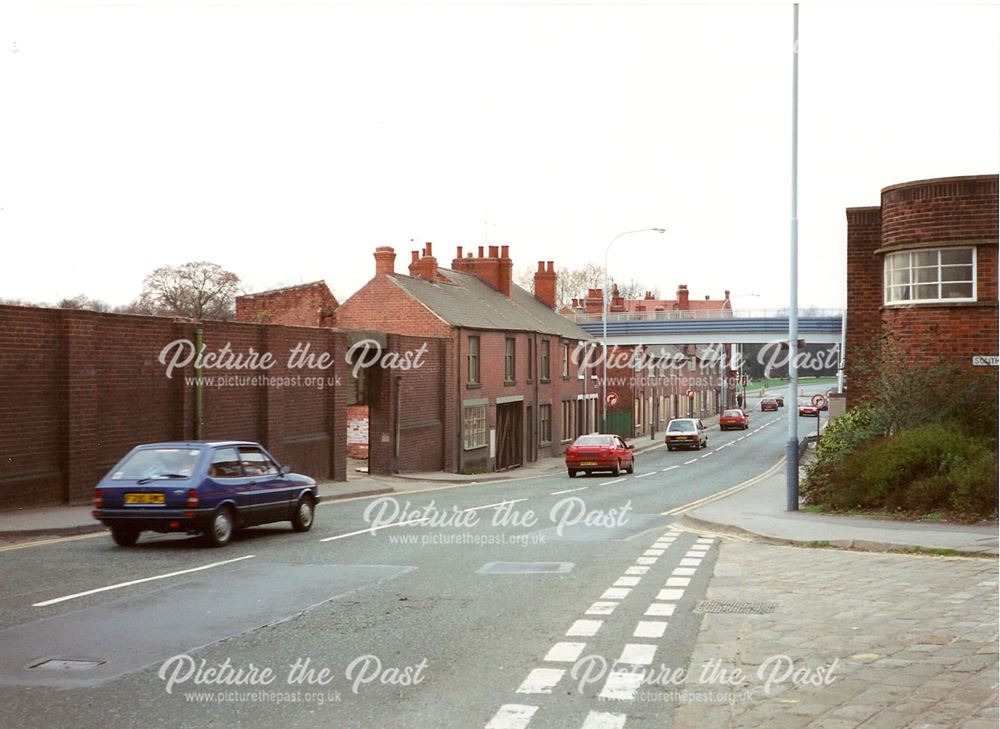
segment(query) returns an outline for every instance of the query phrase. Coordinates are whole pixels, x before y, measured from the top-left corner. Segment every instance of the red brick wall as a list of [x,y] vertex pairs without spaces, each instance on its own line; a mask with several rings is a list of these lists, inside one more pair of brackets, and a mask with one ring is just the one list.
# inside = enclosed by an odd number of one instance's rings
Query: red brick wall
[[[453,456],[454,430],[452,343],[450,339],[389,335],[383,351],[387,353],[415,353],[425,346],[426,350],[421,356],[422,364],[419,368],[397,369],[375,366],[368,369],[369,408],[368,433],[369,467],[372,473],[383,474],[425,471],[454,470]],[[396,445],[398,432],[398,457]]]
[[[998,175],[916,181],[888,187],[882,190],[881,208],[848,209],[848,297],[846,365],[848,406],[864,399],[866,393],[858,369],[862,357],[881,335],[890,334],[912,366],[922,369],[944,361],[970,367],[972,355],[996,355],[998,336],[997,287]],[[873,253],[877,249],[886,250],[931,247],[949,243],[963,243],[977,246],[977,302],[942,303],[883,306],[883,255]],[[996,377],[996,369],[982,369],[978,371]]]
[[332,326],[334,322],[334,314],[338,304],[335,298],[323,281],[256,294],[236,297],[236,319],[240,322],[282,324],[296,326]]
[[882,219],[882,246],[890,246],[970,240],[998,240],[998,179],[996,175],[947,178],[910,182],[883,188],[881,199]]
[[450,337],[450,326],[413,298],[388,276],[376,276],[340,306],[337,312],[337,326],[346,329],[367,330],[406,335],[418,335],[434,337]]
[[863,384],[858,373],[858,366],[867,349],[874,344],[881,330],[880,310],[882,303],[883,289],[881,260],[875,258],[874,253],[881,245],[881,209],[877,207],[847,209],[847,302],[845,383],[847,388],[848,407],[854,404],[854,400],[864,397]]
[[[575,368],[571,362],[569,378],[562,376],[562,344],[566,341],[556,336],[522,332],[511,332],[462,329],[459,334],[461,341],[456,350],[458,356],[459,390],[457,407],[460,416],[462,400],[488,399],[487,430],[495,429],[497,425],[497,398],[522,396],[522,461],[526,463],[532,450],[529,436],[533,433],[537,458],[562,455],[565,447],[562,429],[561,403],[565,399],[576,400],[577,395],[584,393],[584,382],[578,379]],[[459,466],[462,471],[490,470],[494,466],[488,458],[489,447],[466,451],[458,430],[460,455]],[[468,385],[468,338],[477,334],[480,338],[480,384]],[[552,406],[552,440],[545,447],[538,442],[539,430],[539,406],[546,403]],[[507,337],[515,339],[515,380],[512,385],[505,382],[505,350]],[[543,339],[550,342],[550,365],[548,382],[541,379],[541,348]],[[533,341],[532,354],[534,361],[532,381],[528,381],[528,340]],[[528,422],[526,409],[530,404],[533,424]],[[578,342],[569,341],[570,351]]]
[[[162,348],[175,339],[195,340],[196,323],[169,319],[66,310],[0,306],[0,397],[4,417],[0,419],[0,441],[4,446],[4,458],[0,462],[0,508],[61,503],[88,503],[95,482],[136,443],[191,438],[195,436],[194,387],[183,379],[194,374],[193,365],[177,370],[169,380],[158,357]],[[321,389],[287,382],[281,388],[247,384],[204,388],[203,407],[204,437],[259,439],[280,460],[315,478],[344,478],[345,392],[341,386]],[[280,364],[266,373],[272,377],[286,375],[312,376],[311,372],[289,372],[285,367],[289,349],[300,341],[310,341],[316,349],[331,352],[337,365],[325,375],[343,378],[343,335],[329,330],[215,322],[204,322],[204,342],[211,351],[229,342],[234,350],[250,347],[272,351]],[[251,375],[256,373],[206,371],[204,375]]]

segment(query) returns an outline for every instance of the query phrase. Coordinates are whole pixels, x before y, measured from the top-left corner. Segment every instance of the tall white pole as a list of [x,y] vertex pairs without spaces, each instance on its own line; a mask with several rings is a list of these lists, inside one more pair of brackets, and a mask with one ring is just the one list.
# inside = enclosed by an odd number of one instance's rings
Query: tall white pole
[[799,499],[799,448],[797,428],[798,408],[798,389],[797,356],[798,334],[798,231],[797,204],[798,122],[799,4],[795,3],[793,7],[793,64],[792,87],[791,224],[790,261],[789,343],[789,382],[787,416],[788,422],[788,438],[786,446],[786,511],[797,511]]

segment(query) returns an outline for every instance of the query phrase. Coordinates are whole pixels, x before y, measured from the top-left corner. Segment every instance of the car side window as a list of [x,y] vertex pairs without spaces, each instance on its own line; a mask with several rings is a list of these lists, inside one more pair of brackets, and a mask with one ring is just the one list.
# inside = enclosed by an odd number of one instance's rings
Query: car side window
[[214,451],[209,471],[209,476],[213,478],[225,478],[242,477],[243,473],[241,468],[239,456],[234,448],[221,448]]
[[619,437],[617,438],[616,439],[616,447],[620,449],[627,449],[627,446],[623,440]]
[[249,446],[243,446],[239,448],[240,460],[244,471],[247,476],[254,476],[273,475],[279,472],[277,465],[262,451],[258,448]]
[[697,424],[699,429],[705,429],[705,427],[702,421],[700,420],[699,419]]

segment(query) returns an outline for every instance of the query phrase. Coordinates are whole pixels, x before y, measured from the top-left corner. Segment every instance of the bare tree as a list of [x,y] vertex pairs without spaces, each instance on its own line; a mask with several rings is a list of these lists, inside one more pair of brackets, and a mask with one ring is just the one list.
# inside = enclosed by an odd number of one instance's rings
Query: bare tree
[[62,299],[56,304],[56,308],[66,309],[89,310],[99,312],[109,312],[113,309],[107,302],[97,299],[91,298],[82,293],[74,297]]
[[142,313],[153,313],[163,315],[183,316],[198,319],[230,319],[234,316],[235,297],[241,288],[239,276],[214,263],[202,261],[186,263],[180,266],[163,266],[156,269],[144,279],[142,294],[134,305]]

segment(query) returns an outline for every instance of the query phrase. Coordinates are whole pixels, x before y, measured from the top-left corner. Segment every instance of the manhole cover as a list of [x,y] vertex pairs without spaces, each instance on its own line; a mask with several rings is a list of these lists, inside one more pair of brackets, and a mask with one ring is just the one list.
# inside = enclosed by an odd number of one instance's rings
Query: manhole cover
[[774,612],[778,603],[770,602],[719,601],[711,600],[700,601],[693,612],[702,613],[711,613],[715,614],[719,613],[740,614],[766,614]]
[[29,666],[29,669],[60,670],[83,670],[92,669],[104,664],[107,661],[99,660],[90,660],[50,658]]
[[484,565],[476,572],[482,574],[536,574],[551,573],[560,574],[569,573],[572,569],[575,563],[563,562],[539,562],[529,563],[507,562],[491,562]]

